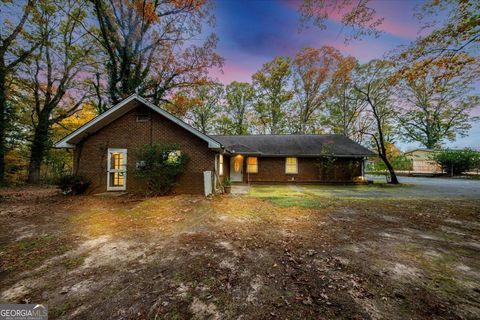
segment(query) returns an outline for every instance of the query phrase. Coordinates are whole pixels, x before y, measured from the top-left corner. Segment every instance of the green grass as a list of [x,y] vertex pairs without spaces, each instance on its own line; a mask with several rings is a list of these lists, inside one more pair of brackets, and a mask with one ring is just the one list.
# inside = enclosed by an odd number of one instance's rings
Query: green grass
[[372,185],[285,185],[263,186],[253,186],[249,194],[250,196],[262,199],[267,200],[276,205],[283,207],[290,207],[295,206],[307,208],[325,208],[330,207],[339,201],[361,201],[377,199],[380,197],[387,199],[394,193],[401,189],[408,188],[412,186],[407,184],[397,185],[391,185],[381,182],[377,182]]
[[329,202],[325,199],[321,199],[307,192],[299,192],[289,189],[289,186],[254,186],[250,192],[250,196],[267,200],[272,203],[279,206],[284,207],[291,207],[295,206],[307,208],[323,208],[329,206]]

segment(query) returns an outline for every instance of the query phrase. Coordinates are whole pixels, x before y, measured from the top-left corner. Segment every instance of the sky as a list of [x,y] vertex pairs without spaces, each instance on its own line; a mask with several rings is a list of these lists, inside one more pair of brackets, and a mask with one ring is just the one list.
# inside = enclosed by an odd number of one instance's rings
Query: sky
[[[225,84],[235,81],[251,82],[251,75],[265,63],[280,55],[287,56],[292,56],[301,49],[305,47],[320,47],[324,45],[330,45],[340,50],[346,55],[352,55],[363,63],[375,58],[379,58],[389,51],[401,45],[406,45],[416,38],[420,25],[419,21],[413,16],[415,9],[423,1],[411,0],[373,0],[372,5],[376,10],[378,15],[384,17],[384,21],[380,28],[383,32],[379,38],[368,37],[361,40],[354,40],[348,44],[344,43],[344,33],[337,17],[331,17],[327,24],[327,30],[321,30],[314,26],[300,30],[300,17],[297,10],[300,1],[294,0],[215,0],[215,12],[216,22],[215,26],[205,31],[210,32],[215,32],[219,38],[217,51],[225,60],[223,70],[211,70],[210,74]],[[469,137],[459,138],[453,143],[446,144],[450,147],[473,147],[480,150],[480,123],[475,123],[469,133]],[[399,147],[404,150],[419,147],[417,144],[399,142]],[[480,117],[480,106],[472,113]]]

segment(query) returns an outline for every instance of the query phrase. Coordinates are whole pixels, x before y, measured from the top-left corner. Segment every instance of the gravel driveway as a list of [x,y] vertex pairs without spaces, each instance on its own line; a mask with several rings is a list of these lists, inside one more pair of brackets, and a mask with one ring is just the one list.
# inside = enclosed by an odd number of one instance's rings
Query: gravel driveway
[[480,180],[440,178],[404,177],[399,177],[401,185],[397,186],[385,184],[385,178],[381,176],[367,176],[368,179],[376,182],[372,185],[364,185],[360,186],[350,185],[290,185],[286,186],[291,192],[308,193],[315,196],[327,197],[350,198],[368,198],[372,197],[398,199],[420,199],[425,198],[432,199],[439,198],[456,199],[460,198],[473,199],[480,199]]
[[[399,179],[401,183],[412,187],[403,189],[399,192],[398,196],[417,197],[439,197],[456,198],[460,197],[480,199],[480,180],[475,180],[455,178],[438,178],[416,177],[407,177],[401,176]],[[375,180],[384,181],[384,177],[378,176],[370,176],[369,179]]]

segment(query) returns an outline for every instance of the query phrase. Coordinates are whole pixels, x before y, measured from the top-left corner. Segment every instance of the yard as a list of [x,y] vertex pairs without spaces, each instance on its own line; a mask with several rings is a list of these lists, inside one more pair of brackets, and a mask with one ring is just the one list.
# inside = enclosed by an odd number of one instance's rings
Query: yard
[[64,197],[51,188],[4,189],[0,191],[0,302],[18,302],[47,303],[51,318],[99,319],[190,319],[297,319],[479,319],[480,312],[480,181],[453,182],[449,185],[434,179],[432,184],[412,180],[397,188],[380,184],[362,186],[256,186],[248,195],[204,197],[174,196],[153,198],[80,196]]

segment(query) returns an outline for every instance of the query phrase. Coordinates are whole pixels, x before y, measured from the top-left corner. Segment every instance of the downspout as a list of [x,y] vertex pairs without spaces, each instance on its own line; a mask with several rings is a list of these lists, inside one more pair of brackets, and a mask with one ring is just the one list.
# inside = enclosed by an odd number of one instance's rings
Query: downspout
[[217,170],[219,162],[218,159],[218,155],[216,155],[215,158],[214,175],[214,176],[218,182],[219,187],[217,190],[217,186],[215,182],[214,185],[215,191],[220,190],[223,192],[224,192],[224,187],[221,180],[219,175],[218,174],[218,170]]

